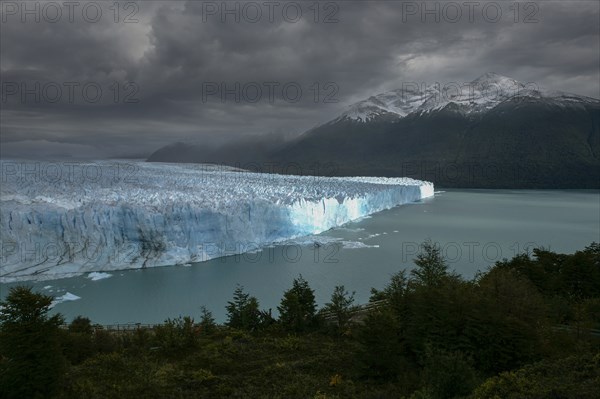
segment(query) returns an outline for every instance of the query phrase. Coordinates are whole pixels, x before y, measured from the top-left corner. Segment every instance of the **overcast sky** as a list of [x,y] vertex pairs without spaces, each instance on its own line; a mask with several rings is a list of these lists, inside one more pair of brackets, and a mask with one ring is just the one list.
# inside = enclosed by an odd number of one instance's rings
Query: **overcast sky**
[[14,2],[1,0],[0,63],[2,91],[0,118],[1,157],[74,157],[95,158],[145,156],[164,145],[178,141],[217,144],[243,136],[278,133],[292,136],[336,117],[347,105],[380,92],[402,87],[403,83],[433,84],[466,83],[489,71],[544,87],[600,98],[600,1],[544,1],[516,3],[503,1],[453,2],[350,1],[244,2],[224,2],[182,1],[152,1],[122,2],[116,8],[113,1],[79,2],[78,6],[57,2]]

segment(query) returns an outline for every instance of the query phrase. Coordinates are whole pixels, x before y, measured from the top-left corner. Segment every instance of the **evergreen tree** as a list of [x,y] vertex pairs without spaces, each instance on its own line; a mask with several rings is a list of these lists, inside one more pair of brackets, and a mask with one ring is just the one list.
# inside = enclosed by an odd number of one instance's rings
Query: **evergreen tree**
[[314,292],[303,278],[300,276],[296,279],[294,279],[292,288],[285,292],[278,309],[280,313],[279,320],[283,327],[289,331],[302,332],[314,326],[316,322],[316,305]]
[[229,301],[226,307],[228,319],[226,324],[230,327],[240,329],[252,331],[258,328],[260,324],[260,318],[261,316],[257,299],[244,292],[243,286],[237,285],[234,294],[233,301]]
[[422,244],[422,252],[418,254],[414,261],[416,266],[411,272],[414,281],[418,284],[430,287],[436,286],[440,284],[444,278],[448,276],[448,267],[445,260],[442,255],[439,246],[434,243],[429,239]]
[[371,289],[371,294],[370,301],[374,302],[382,300],[386,300],[388,304],[397,315],[403,319],[406,311],[406,298],[408,290],[408,280],[405,270],[401,270],[392,276],[389,283],[385,287],[384,289],[380,291],[374,288]]
[[216,329],[216,324],[212,312],[210,312],[206,306],[201,306],[201,317],[199,325],[201,329],[204,334],[209,334],[213,333]]
[[327,303],[322,311],[333,314],[338,331],[343,331],[348,324],[355,306],[353,306],[355,292],[349,293],[342,284],[341,286],[336,286],[331,297],[331,302]]
[[357,353],[358,361],[365,374],[378,378],[394,378],[399,375],[402,371],[416,369],[415,365],[411,364],[406,354],[406,348],[404,340],[400,333],[399,322],[397,317],[389,306],[385,306],[369,312],[364,324],[360,328],[358,336],[358,340],[361,344],[361,350]]
[[271,309],[267,310],[261,310],[260,313],[260,324],[261,328],[263,328],[271,326],[275,324],[276,320],[272,315]]
[[0,398],[40,398],[53,397],[59,385],[64,372],[66,363],[60,343],[60,326],[63,322],[62,316],[56,315],[50,317],[48,314],[53,298],[48,296],[32,292],[31,288],[21,286],[12,288],[4,301],[0,303]]

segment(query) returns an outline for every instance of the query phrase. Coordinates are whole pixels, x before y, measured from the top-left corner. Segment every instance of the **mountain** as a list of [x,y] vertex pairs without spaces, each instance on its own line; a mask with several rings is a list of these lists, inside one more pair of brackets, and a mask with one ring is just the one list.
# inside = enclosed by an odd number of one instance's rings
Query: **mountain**
[[269,159],[277,150],[290,140],[290,139],[282,134],[270,133],[269,134],[248,136],[227,144],[219,145],[211,145],[177,142],[160,148],[151,154],[147,160],[151,162],[201,163],[217,163],[235,166],[241,166],[253,164]]
[[435,85],[422,88],[408,87],[376,95],[352,105],[335,119],[308,132],[279,150],[274,156],[280,162],[295,162],[303,165],[330,163],[321,170],[328,170],[331,174],[352,175],[406,176],[433,181],[439,187],[506,188],[600,188],[600,101],[592,98],[542,89],[493,73],[488,73],[461,87],[448,85],[445,90]]
[[329,175],[344,175],[405,176],[432,181],[439,187],[488,188],[600,188],[600,100],[568,93],[554,92],[493,73],[487,73],[466,84],[421,86],[411,85],[392,91],[375,95],[351,105],[339,116],[274,149],[267,155],[262,154],[256,158],[258,163],[267,161],[281,165],[280,172],[287,172],[290,164],[306,173],[316,170]]
[[426,113],[431,111],[440,110],[452,103],[457,106],[457,110],[466,114],[484,112],[492,108],[501,102],[517,94],[540,95],[533,87],[529,87],[513,79],[493,73],[486,73],[477,79],[466,84],[451,83],[446,85],[434,84],[421,89],[417,83],[406,83],[403,88],[376,95],[352,105],[336,120],[347,119],[366,122],[384,115],[399,118],[415,113]]

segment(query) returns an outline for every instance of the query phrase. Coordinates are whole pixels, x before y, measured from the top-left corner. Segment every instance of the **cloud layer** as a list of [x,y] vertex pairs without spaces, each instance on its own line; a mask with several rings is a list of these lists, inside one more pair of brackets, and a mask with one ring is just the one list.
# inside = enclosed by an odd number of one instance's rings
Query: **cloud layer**
[[397,88],[408,82],[427,84],[471,81],[484,72],[492,71],[541,86],[600,98],[600,5],[597,1],[543,2],[451,2],[351,1],[243,2],[163,1],[113,2],[80,2],[70,9],[62,2],[1,2],[0,66],[2,89],[0,120],[2,157],[78,157],[143,156],[168,143],[183,141],[216,145],[237,138],[279,132],[292,136],[334,117],[349,104],[382,91]]

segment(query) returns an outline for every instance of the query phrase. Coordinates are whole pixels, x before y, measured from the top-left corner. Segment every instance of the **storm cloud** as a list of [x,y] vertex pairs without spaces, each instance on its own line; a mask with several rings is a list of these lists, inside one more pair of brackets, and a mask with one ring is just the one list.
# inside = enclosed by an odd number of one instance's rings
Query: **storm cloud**
[[465,83],[491,71],[543,87],[600,98],[600,4],[596,1],[477,2],[341,1],[307,1],[285,2],[211,1],[63,2],[0,2],[0,67],[2,91],[0,118],[1,157],[66,157],[93,158],[145,156],[163,145],[180,141],[212,146],[247,137],[278,134],[291,137],[335,117],[349,104],[380,92],[397,88],[404,84]]

